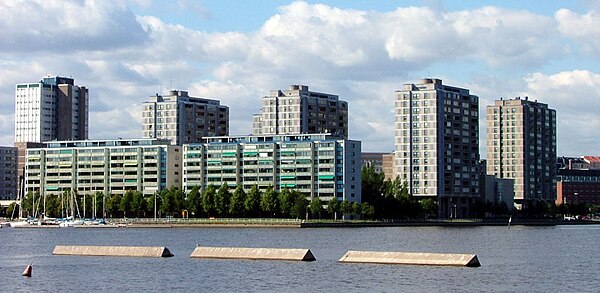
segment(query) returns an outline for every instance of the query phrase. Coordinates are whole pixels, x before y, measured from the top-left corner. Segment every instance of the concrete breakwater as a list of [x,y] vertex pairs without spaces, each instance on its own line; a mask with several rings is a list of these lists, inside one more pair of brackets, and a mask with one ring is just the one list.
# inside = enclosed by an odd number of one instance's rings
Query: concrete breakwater
[[387,252],[365,251],[348,251],[339,260],[339,262],[356,263],[369,263],[392,264],[415,265],[453,266],[458,266],[477,267],[481,266],[477,257],[475,254],[459,254],[437,253],[425,253],[403,252]]
[[173,255],[168,248],[164,247],[134,246],[72,246],[56,245],[53,251],[53,255],[68,255],[91,256],[116,256],[139,257],[172,257]]
[[271,248],[253,248],[231,247],[207,247],[197,246],[190,256],[191,258],[205,258],[228,259],[243,259],[266,260],[306,261],[314,261],[316,260],[312,253],[309,249],[293,249]]

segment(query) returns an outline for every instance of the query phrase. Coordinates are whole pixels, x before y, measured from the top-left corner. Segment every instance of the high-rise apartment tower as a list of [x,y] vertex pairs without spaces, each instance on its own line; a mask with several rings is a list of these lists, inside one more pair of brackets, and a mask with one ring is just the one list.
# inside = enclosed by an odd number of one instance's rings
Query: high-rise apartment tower
[[16,85],[15,106],[15,143],[22,142],[40,142],[56,140],[79,140],[88,138],[88,88],[74,84],[74,79],[60,76],[48,76],[35,83],[22,83]]
[[527,97],[523,99],[496,100],[494,104],[486,107],[487,125],[487,174],[494,175],[499,178],[510,178],[515,180],[515,206],[519,209],[537,201],[549,202],[556,200],[556,110],[548,108],[547,104],[531,101]]
[[439,217],[472,217],[472,207],[479,195],[479,184],[478,97],[470,94],[468,89],[444,85],[440,79],[424,79],[418,84],[405,84],[402,90],[396,91],[396,113],[395,140],[396,150],[395,175],[409,185],[411,195],[417,198],[432,198],[439,204]]
[[170,139],[174,145],[178,145],[201,142],[201,137],[220,136],[224,136],[229,134],[229,108],[223,105],[217,100],[193,97],[188,96],[188,92],[184,91],[171,90],[168,95],[162,96],[157,94],[154,96],[150,96],[149,101],[144,102],[143,119],[143,138],[149,138]]
[[263,96],[262,113],[253,115],[253,135],[300,134],[329,133],[340,138],[347,139],[348,135],[348,106],[346,101],[339,100],[339,96],[330,94],[309,91],[308,85],[291,85],[288,90],[272,90],[269,96]]

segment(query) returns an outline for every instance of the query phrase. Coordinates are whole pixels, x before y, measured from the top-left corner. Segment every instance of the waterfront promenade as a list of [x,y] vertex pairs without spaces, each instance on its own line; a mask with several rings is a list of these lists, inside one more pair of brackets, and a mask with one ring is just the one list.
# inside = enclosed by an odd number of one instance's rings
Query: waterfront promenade
[[[289,228],[329,228],[376,227],[418,227],[431,226],[464,227],[493,226],[509,226],[508,219],[459,219],[441,220],[437,219],[423,220],[386,220],[378,221],[313,219],[309,220],[291,219],[269,218],[194,218],[190,219],[172,218],[129,218],[125,219],[121,218],[116,219],[108,219],[106,225],[84,225],[74,226],[77,228],[182,228],[205,227],[229,227],[233,228],[244,227]],[[600,221],[594,220],[565,220],[543,219],[512,219],[510,226],[545,226],[568,225],[593,225],[600,224]],[[27,228],[51,228],[59,226],[47,225],[32,225],[28,226],[21,226]]]

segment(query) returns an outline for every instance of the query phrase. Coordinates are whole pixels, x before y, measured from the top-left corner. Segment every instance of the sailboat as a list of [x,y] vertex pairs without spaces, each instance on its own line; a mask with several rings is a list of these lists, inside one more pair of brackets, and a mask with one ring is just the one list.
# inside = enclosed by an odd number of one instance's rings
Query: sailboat
[[[67,209],[67,218],[63,221],[59,223],[59,227],[72,227],[82,225],[84,224],[84,222],[79,215],[79,210],[78,205],[74,199],[75,198],[75,194],[71,191],[69,192],[70,196],[70,209]],[[75,219],[75,206],[77,210],[78,219]],[[69,210],[71,214],[69,217]]]
[[[22,220],[18,221],[11,221],[10,223],[10,227],[21,227],[28,226],[33,224],[33,220],[29,219],[23,219],[22,216],[22,203],[24,199],[24,189],[25,191],[24,185],[25,183],[24,176],[20,176],[20,187],[16,201],[17,203],[18,201],[17,208],[18,209],[14,209],[12,215],[11,214],[11,219],[15,219],[14,215],[15,211],[19,211],[17,213],[19,217]],[[35,195],[33,195],[33,200],[32,205],[35,209]]]

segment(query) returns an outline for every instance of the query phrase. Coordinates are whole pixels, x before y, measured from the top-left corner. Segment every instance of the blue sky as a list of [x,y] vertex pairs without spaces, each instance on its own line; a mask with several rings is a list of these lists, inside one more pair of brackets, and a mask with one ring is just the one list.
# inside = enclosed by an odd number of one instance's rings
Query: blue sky
[[14,137],[14,87],[16,83],[37,81],[48,73],[74,77],[77,83],[90,89],[90,138],[141,137],[141,104],[147,97],[171,88],[186,90],[192,95],[218,99],[231,109],[231,134],[247,134],[251,132],[251,114],[260,110],[260,99],[271,90],[286,88],[291,84],[307,84],[312,90],[336,94],[350,103],[350,138],[363,141],[365,151],[392,151],[394,147],[394,90],[428,76],[444,79],[445,84],[468,88],[480,98],[480,149],[485,159],[485,106],[502,97],[528,96],[545,103],[558,111],[558,155],[600,155],[600,27],[600,1],[252,1],[184,0],[164,1],[142,0],[116,1],[9,1],[0,1],[0,130],[0,145],[12,145]]

